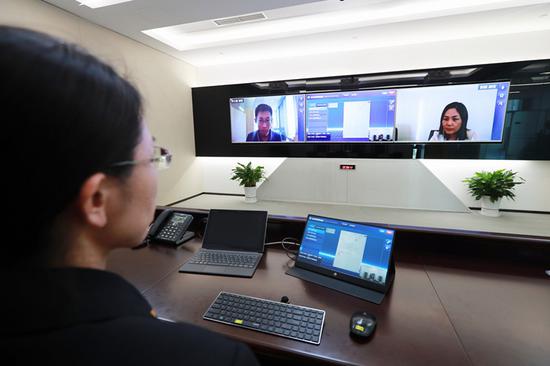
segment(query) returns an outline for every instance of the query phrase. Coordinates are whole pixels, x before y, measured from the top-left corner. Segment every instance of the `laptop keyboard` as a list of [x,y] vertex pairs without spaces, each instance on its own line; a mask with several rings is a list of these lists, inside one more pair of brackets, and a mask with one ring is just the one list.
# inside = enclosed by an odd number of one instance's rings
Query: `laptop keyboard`
[[199,251],[196,255],[192,257],[189,263],[197,264],[210,265],[219,265],[233,267],[250,268],[254,268],[254,266],[258,257],[257,255],[252,255],[222,252]]
[[325,317],[325,311],[317,309],[236,294],[224,292],[220,293],[203,316],[203,319],[258,331],[309,343],[320,344]]

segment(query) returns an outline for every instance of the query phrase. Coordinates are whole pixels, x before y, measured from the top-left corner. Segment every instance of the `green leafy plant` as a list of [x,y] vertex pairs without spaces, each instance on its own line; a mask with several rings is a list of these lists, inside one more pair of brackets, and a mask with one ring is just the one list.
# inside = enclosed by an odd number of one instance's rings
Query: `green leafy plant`
[[502,169],[489,172],[482,171],[480,172],[475,172],[473,176],[465,179],[462,181],[468,184],[469,192],[478,200],[483,196],[489,196],[491,201],[492,202],[496,202],[499,198],[506,197],[514,200],[515,195],[513,191],[516,185],[522,184],[526,181],[520,177],[516,177],[520,180],[515,180],[517,173],[510,170]]
[[266,179],[264,172],[264,166],[259,166],[253,167],[251,161],[246,165],[237,162],[237,166],[233,169],[232,168],[233,175],[230,180],[238,180],[240,185],[246,187],[255,187],[257,182],[263,179]]

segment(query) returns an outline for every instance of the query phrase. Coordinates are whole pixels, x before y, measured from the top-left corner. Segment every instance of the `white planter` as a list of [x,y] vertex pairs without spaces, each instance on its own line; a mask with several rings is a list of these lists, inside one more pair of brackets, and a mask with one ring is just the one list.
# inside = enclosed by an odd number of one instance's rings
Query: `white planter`
[[481,199],[481,214],[486,216],[497,217],[501,214],[499,210],[501,202],[501,198],[494,202],[491,202],[491,200],[489,196],[483,196]]
[[244,187],[245,193],[245,202],[248,203],[256,203],[257,201],[256,192],[257,188],[256,186],[254,187]]

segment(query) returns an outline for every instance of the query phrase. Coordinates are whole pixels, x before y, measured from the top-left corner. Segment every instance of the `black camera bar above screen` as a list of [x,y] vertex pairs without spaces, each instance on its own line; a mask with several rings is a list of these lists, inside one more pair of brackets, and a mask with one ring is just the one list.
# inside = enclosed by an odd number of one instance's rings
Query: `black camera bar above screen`
[[480,65],[379,74],[333,77],[322,79],[295,80],[193,88],[193,100],[196,150],[198,156],[256,156],[372,158],[465,158],[550,160],[550,147],[542,139],[550,137],[550,59],[497,64]]

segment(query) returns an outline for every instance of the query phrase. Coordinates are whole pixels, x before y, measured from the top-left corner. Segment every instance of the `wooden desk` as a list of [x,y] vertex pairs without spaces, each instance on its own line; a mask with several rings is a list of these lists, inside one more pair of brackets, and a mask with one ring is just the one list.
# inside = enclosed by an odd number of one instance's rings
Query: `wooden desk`
[[473,364],[480,365],[550,365],[550,277],[544,275],[542,266],[524,266],[513,260],[490,261],[475,258],[467,262],[452,256],[432,255],[424,258],[426,271],[451,321]]
[[[260,265],[252,279],[177,273],[178,268],[202,245],[196,238],[177,249],[160,246],[152,246],[138,250],[119,250],[112,253],[108,263],[109,269],[120,274],[139,288],[161,317],[176,321],[189,322],[247,343],[258,353],[293,360],[302,364],[409,365],[517,365],[521,364],[550,365],[550,279],[544,277],[543,265],[527,265],[510,259],[465,257],[452,253],[439,253],[424,250],[408,242],[396,255],[396,277],[393,287],[382,304],[377,305],[286,275],[285,271],[292,262],[281,249],[274,247],[267,249]],[[221,290],[275,300],[287,295],[292,303],[326,310],[326,321],[319,346],[203,320],[202,315]],[[350,337],[348,327],[351,313],[363,309],[378,317],[378,327],[371,339],[361,344]],[[276,218],[277,225],[281,226],[281,218]]]

